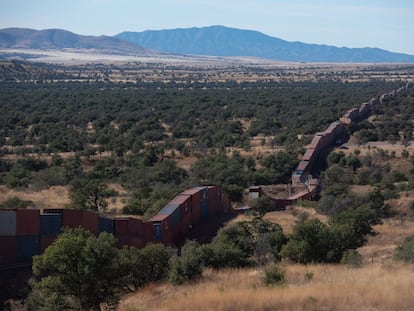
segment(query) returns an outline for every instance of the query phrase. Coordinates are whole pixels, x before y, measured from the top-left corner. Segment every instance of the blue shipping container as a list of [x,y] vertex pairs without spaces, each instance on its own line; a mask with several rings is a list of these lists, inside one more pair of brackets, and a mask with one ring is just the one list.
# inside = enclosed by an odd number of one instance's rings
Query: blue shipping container
[[44,215],[40,215],[40,228],[41,236],[55,236],[61,233],[62,221],[62,215],[60,214],[42,214]]
[[181,217],[181,212],[179,208],[177,208],[171,216],[171,223],[172,229],[176,229],[175,228],[181,221],[182,215]]
[[162,239],[162,227],[161,223],[154,223],[153,226],[153,233],[154,241],[161,241]]
[[109,233],[114,234],[114,223],[113,219],[103,218],[99,217],[99,232],[105,232]]
[[40,253],[40,245],[39,236],[37,235],[32,235],[28,236],[18,236],[16,237],[17,245],[17,252],[16,257],[18,262],[25,262],[32,261],[32,257],[35,255],[39,255]]

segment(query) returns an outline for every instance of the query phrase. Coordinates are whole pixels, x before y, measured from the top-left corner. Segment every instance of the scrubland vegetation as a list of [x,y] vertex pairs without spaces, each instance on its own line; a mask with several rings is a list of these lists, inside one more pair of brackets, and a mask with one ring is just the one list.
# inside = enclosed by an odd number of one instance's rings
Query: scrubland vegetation
[[[410,290],[414,284],[413,271],[414,161],[412,142],[414,92],[388,100],[375,109],[370,119],[349,126],[351,137],[346,149],[333,149],[322,166],[320,200],[291,207],[286,211],[269,213],[271,204],[262,199],[251,203],[253,208],[249,214],[239,216],[218,232],[211,242],[202,245],[190,240],[179,250],[150,245],[148,249],[116,249],[113,237],[105,234],[96,238],[84,232],[67,232],[34,263],[35,280],[31,281],[31,295],[24,301],[29,310],[87,309],[114,307],[121,298],[118,310],[411,310],[414,302]],[[222,186],[236,204],[244,200],[244,189],[250,185],[286,184],[313,134],[339,118],[346,110],[402,84],[399,79],[346,83],[330,80],[322,82],[268,81],[259,83],[227,81],[208,85],[178,87],[173,83],[119,83],[98,80],[92,83],[68,82],[9,82],[0,84],[0,180],[3,197],[0,207],[65,207],[44,205],[27,195],[60,187],[65,190],[65,206],[149,217],[158,212],[176,193],[193,185],[214,184]],[[67,274],[60,264],[78,258],[76,274]],[[79,255],[67,258],[68,249]],[[151,265],[154,259],[163,259],[162,263]],[[380,142],[378,147],[367,143]],[[252,144],[259,139],[260,146]]]

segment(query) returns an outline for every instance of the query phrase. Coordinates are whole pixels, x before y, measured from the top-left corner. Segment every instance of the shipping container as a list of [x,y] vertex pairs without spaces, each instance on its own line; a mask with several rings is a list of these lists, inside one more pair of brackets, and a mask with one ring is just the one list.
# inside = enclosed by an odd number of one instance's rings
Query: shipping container
[[0,265],[11,264],[16,262],[17,247],[16,236],[0,236]]
[[16,235],[39,235],[40,231],[40,210],[36,209],[16,209]]
[[27,262],[31,261],[33,256],[35,255],[39,255],[40,253],[40,243],[39,236],[37,235],[29,235],[27,236],[16,236],[17,245],[17,249],[16,258],[18,262]]
[[72,228],[82,227],[86,229],[95,235],[99,234],[99,217],[97,213],[91,211],[72,209],[64,209],[62,212],[62,221],[63,227],[67,227]]
[[105,232],[109,233],[114,234],[114,220],[112,219],[101,217],[99,217],[99,231],[100,233]]
[[209,213],[209,203],[208,192],[208,188],[204,188],[201,193],[201,197],[200,214],[200,219],[202,220],[207,218]]
[[41,236],[40,239],[40,251],[42,255],[48,247],[53,244],[53,243],[57,238],[57,236]]
[[162,241],[163,241],[162,228],[162,223],[160,222],[153,222],[153,239],[155,242]]
[[16,234],[16,212],[14,211],[0,211],[0,236],[15,236]]
[[86,229],[90,231],[92,234],[97,235],[99,234],[99,217],[98,213],[91,211],[86,210],[82,210],[82,221],[81,225]]
[[62,221],[62,214],[43,214],[41,215],[40,216],[40,235],[44,237],[55,236],[56,236],[61,233]]
[[78,228],[76,227],[82,226],[82,210],[76,209],[63,209],[62,212],[62,221],[63,227],[74,228]]
[[184,194],[180,194],[174,198],[170,203],[174,204],[178,204],[180,206],[181,216],[182,217],[181,221],[183,233],[186,233],[193,225],[193,217],[192,204],[191,195]]
[[142,236],[143,234],[143,224],[142,220],[130,217],[126,217],[122,218],[115,218],[114,221],[114,231],[116,236],[129,236],[133,237]]
[[203,191],[206,187],[197,187],[195,188],[189,189],[181,193],[183,195],[187,195],[191,196],[192,217],[192,221],[193,225],[197,224],[200,220],[201,219],[200,215],[201,211],[201,200]]

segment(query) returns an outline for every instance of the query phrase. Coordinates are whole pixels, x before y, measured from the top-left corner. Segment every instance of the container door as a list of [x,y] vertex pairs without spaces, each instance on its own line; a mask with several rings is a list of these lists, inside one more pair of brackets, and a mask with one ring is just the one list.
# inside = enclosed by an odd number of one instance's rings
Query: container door
[[162,239],[162,227],[161,223],[154,223],[153,225],[153,229],[154,241],[161,241]]

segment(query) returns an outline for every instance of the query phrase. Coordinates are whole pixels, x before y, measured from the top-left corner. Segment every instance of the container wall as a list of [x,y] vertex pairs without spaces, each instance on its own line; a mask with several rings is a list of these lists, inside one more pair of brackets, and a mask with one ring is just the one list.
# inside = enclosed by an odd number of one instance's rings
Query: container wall
[[99,234],[99,217],[97,213],[91,211],[83,210],[82,211],[82,221],[81,225],[86,229],[90,231],[92,234],[97,235]]
[[62,221],[63,227],[74,228],[78,228],[76,227],[82,226],[82,210],[70,209],[64,209],[62,212]]
[[57,238],[57,236],[41,236],[40,239],[40,250],[42,254],[43,254],[46,249],[51,245],[53,244],[53,243]]
[[40,211],[33,209],[16,209],[16,235],[39,235],[40,231]]
[[9,264],[15,263],[16,261],[17,247],[16,236],[0,236],[0,265]]
[[55,236],[56,236],[61,233],[62,221],[62,215],[60,214],[42,214],[44,215],[40,215],[40,235],[44,237]]
[[16,236],[17,245],[17,249],[16,258],[18,262],[27,262],[31,261],[33,256],[35,255],[39,255],[40,253],[40,243],[39,236],[37,235],[29,235],[27,236]]
[[114,221],[113,219],[103,218],[104,217],[99,217],[99,232],[105,232],[109,233],[114,234]]
[[15,236],[16,234],[16,212],[14,211],[0,211],[0,236]]
[[115,236],[118,237],[123,236],[127,236],[129,231],[128,232],[129,223],[129,219],[127,218],[121,218],[119,219],[115,219],[114,222],[114,228]]

